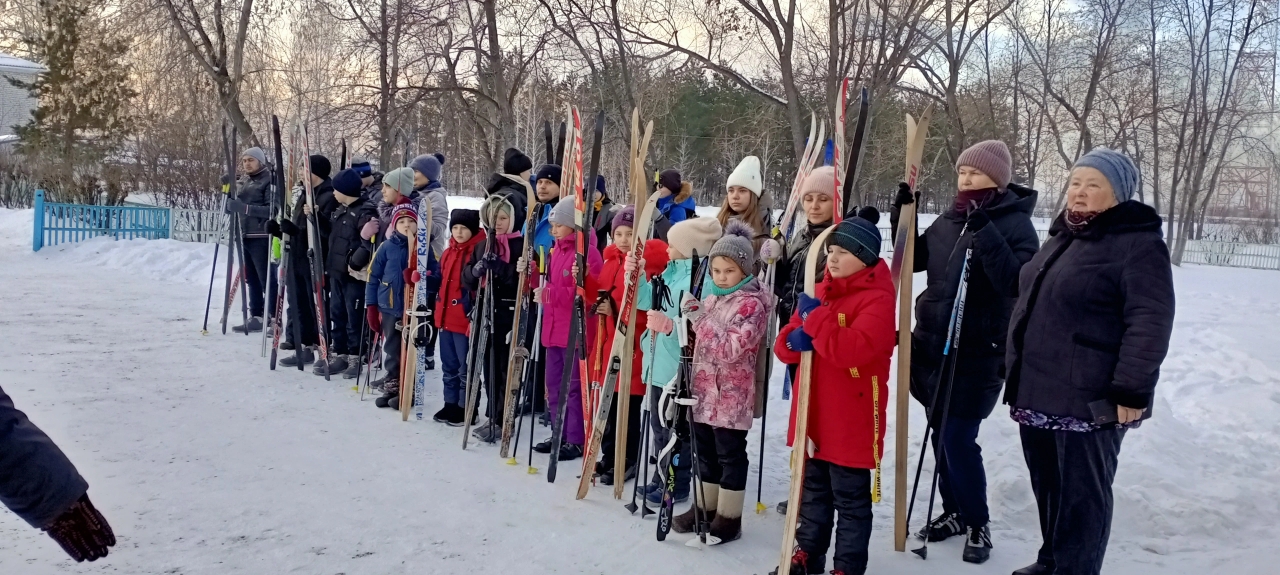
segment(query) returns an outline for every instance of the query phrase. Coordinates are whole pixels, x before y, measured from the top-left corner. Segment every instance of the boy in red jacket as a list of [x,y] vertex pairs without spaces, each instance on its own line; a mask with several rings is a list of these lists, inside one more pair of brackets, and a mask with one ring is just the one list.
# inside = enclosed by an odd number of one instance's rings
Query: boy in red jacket
[[[590,365],[600,365],[607,372],[608,358],[616,331],[612,328],[618,323],[626,288],[625,260],[634,247],[635,206],[626,206],[613,217],[611,225],[613,243],[603,250],[603,263],[599,277],[600,288],[608,291],[608,299],[597,305],[596,314],[605,317],[606,330],[600,357],[591,357]],[[637,313],[635,317],[636,325],[633,329],[636,336],[634,342],[631,379],[630,383],[618,382],[617,393],[630,393],[626,454],[626,480],[635,477],[635,466],[641,438],[640,428],[642,399],[645,393],[645,386],[641,377],[643,358],[640,334],[647,328],[646,313]],[[614,474],[616,437],[615,418],[610,417],[601,447],[601,460],[595,465],[595,473],[602,485],[611,485],[615,482]],[[657,239],[646,240],[644,253],[645,269],[639,281],[644,282],[661,273],[668,263],[667,244]],[[616,394],[610,413],[616,413]]]
[[[791,561],[790,575],[824,572],[835,514],[839,515],[833,559],[835,575],[860,575],[866,571],[872,522],[872,502],[879,500],[879,470],[885,421],[890,360],[895,343],[895,291],[888,266],[878,257],[882,237],[874,224],[879,215],[872,210],[863,217],[849,218],[838,225],[827,243],[827,280],[815,286],[816,298],[801,294],[790,322],[778,333],[774,352],[785,364],[799,364],[802,351],[814,352],[810,384],[809,439],[815,447],[805,469],[795,553]],[[793,401],[788,444],[804,438],[793,438],[796,414]]]
[[469,312],[473,304],[471,290],[465,288],[462,276],[463,267],[467,265],[477,247],[483,242],[485,235],[479,228],[479,214],[478,210],[454,209],[450,218],[451,238],[440,262],[441,283],[435,304],[434,317],[439,333],[438,337],[441,352],[444,405],[432,418],[436,421],[457,427],[464,422],[464,410],[460,403],[464,400],[467,373],[468,338],[470,331]]

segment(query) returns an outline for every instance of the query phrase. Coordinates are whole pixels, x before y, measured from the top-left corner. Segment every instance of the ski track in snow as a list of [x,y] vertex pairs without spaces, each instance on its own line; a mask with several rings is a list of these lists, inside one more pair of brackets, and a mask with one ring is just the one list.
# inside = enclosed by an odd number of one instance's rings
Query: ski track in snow
[[[270,373],[260,355],[261,336],[220,335],[218,321],[222,274],[217,274],[209,337],[199,335],[213,246],[164,240],[94,240],[31,252],[31,210],[0,210],[0,265],[5,271],[0,309],[0,374],[13,400],[60,445],[90,483],[90,495],[115,528],[120,543],[106,560],[76,566],[46,536],[7,512],[0,512],[0,573],[271,573],[378,574],[454,568],[478,568],[525,573],[767,573],[774,565],[783,518],[772,507],[786,496],[785,411],[779,375],[771,384],[763,489],[769,512],[753,514],[760,423],[750,436],[751,477],[742,539],[718,548],[686,549],[687,535],[672,534],[665,543],[654,542],[655,521],[627,515],[608,487],[595,487],[585,501],[573,501],[579,462],[567,463],[556,485],[525,473],[526,436],[520,442],[521,465],[506,466],[493,447],[473,441],[466,452],[459,449],[461,431],[428,421],[407,423],[359,398],[349,382],[282,368]],[[1274,573],[1276,517],[1280,517],[1280,360],[1272,330],[1280,321],[1280,272],[1187,266],[1174,270],[1179,305],[1171,353],[1163,366],[1154,418],[1126,436],[1116,485],[1116,510],[1105,572],[1171,573]],[[1039,540],[1037,519],[1015,426],[1000,405],[982,429],[995,548],[991,561],[980,567],[960,563],[960,540],[932,544],[929,562],[892,551],[893,422],[888,423],[883,502],[876,506],[870,573],[1007,572],[1032,562]],[[923,408],[911,403],[911,469],[923,432]],[[439,370],[429,376],[428,414],[440,404]],[[923,523],[926,491],[917,500],[913,529]],[[466,207],[475,199],[451,198],[451,208]],[[228,325],[241,323],[237,302]]]

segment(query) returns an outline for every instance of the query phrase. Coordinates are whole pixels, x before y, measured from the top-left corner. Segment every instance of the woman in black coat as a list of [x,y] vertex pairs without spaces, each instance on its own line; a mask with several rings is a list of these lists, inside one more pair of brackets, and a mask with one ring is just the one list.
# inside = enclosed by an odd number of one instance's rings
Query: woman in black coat
[[[1004,347],[1010,314],[1017,295],[1018,271],[1038,251],[1039,241],[1030,219],[1038,195],[1032,190],[1010,185],[1011,158],[1005,143],[985,140],[963,151],[956,164],[958,193],[951,209],[937,218],[915,243],[915,272],[926,271],[927,286],[916,302],[916,325],[912,335],[911,394],[929,411],[943,510],[918,536],[937,542],[959,534],[968,536],[962,557],[966,562],[983,563],[991,550],[985,471],[977,438],[981,422],[992,413],[1003,383]],[[972,250],[965,308],[951,394],[945,390],[949,362],[943,362],[943,351],[968,248]],[[912,199],[908,189],[900,195],[896,208]],[[943,412],[947,421],[939,433]],[[942,405],[949,396],[950,407]]]
[[1016,575],[1095,574],[1100,572],[1110,531],[1113,503],[1112,488],[1121,442],[1127,430],[1138,426],[1149,415],[1160,366],[1167,352],[1174,316],[1174,293],[1169,254],[1161,234],[1161,219],[1151,207],[1131,199],[1141,184],[1137,169],[1127,157],[1111,150],[1095,149],[1078,160],[1070,176],[1067,208],[1054,222],[1042,251],[1021,271],[1019,294],[1008,339],[1006,363],[1009,375],[1004,399],[1019,426],[1023,448],[1037,502],[1043,539],[1036,563],[1018,571]]

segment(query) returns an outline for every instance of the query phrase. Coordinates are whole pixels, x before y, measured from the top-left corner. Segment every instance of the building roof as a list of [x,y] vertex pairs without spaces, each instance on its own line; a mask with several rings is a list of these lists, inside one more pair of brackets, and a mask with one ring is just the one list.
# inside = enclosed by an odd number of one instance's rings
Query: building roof
[[19,74],[38,74],[45,71],[44,67],[36,63],[21,59],[4,53],[0,53],[0,73]]

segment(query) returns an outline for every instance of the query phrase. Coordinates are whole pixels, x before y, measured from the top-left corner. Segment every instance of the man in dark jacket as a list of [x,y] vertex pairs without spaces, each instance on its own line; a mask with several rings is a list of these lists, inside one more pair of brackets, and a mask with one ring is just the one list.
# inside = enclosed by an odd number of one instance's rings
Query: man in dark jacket
[[[315,206],[318,213],[312,218],[305,190],[301,185],[294,189],[295,201],[291,219],[281,221],[278,225],[272,220],[267,223],[269,233],[278,237],[282,234],[288,234],[291,261],[287,289],[291,291],[287,312],[286,341],[281,344],[282,349],[297,349],[295,355],[281,359],[280,364],[289,367],[296,367],[300,360],[304,366],[316,360],[313,348],[320,343],[316,311],[315,290],[312,278],[312,259],[323,271],[325,261],[324,253],[330,231],[331,217],[337,206],[329,176],[331,164],[323,155],[312,155],[309,159],[311,171],[303,176],[310,178]],[[318,241],[312,255],[307,221],[314,219],[318,229]],[[297,325],[302,342],[295,341],[293,325]]]
[[354,170],[347,169],[339,172],[332,180],[333,197],[337,205],[330,216],[331,220],[327,251],[325,255],[325,269],[329,289],[330,359],[328,363],[317,362],[314,373],[321,375],[350,372],[352,379],[359,374],[363,349],[362,330],[365,315],[363,302],[365,282],[349,274],[349,258],[358,249],[370,245],[368,241],[378,233],[377,211],[361,194],[361,180]]
[[103,516],[96,510],[87,496],[88,484],[57,446],[15,406],[9,396],[0,387],[0,502],[34,527],[46,531],[76,562],[91,561],[107,556],[109,548],[117,544],[113,532]]
[[[967,535],[963,559],[977,564],[986,561],[991,548],[985,472],[977,440],[980,424],[993,410],[1003,383],[1003,356],[1010,312],[1017,295],[1018,271],[1037,253],[1039,241],[1030,219],[1038,195],[1032,190],[1009,186],[1012,162],[1007,147],[1001,141],[983,141],[963,151],[957,162],[959,191],[950,210],[939,216],[915,242],[915,272],[926,271],[927,287],[916,301],[916,325],[912,335],[911,394],[929,411],[943,510],[919,535],[935,542],[956,535]],[[948,361],[944,361],[943,353],[968,250],[973,249],[968,263],[970,271],[962,325],[956,326],[962,337]],[[900,190],[894,210],[913,200],[910,190]],[[938,430],[945,413],[945,428]],[[949,378],[954,361],[954,380]]]
[[265,222],[276,216],[272,194],[272,171],[267,164],[265,154],[261,148],[253,147],[244,151],[240,159],[242,176],[238,182],[236,198],[228,198],[226,210],[239,217],[243,243],[248,291],[250,318],[246,325],[234,326],[232,330],[243,334],[247,328],[250,333],[263,330],[264,296],[268,270],[270,238],[265,227]]

